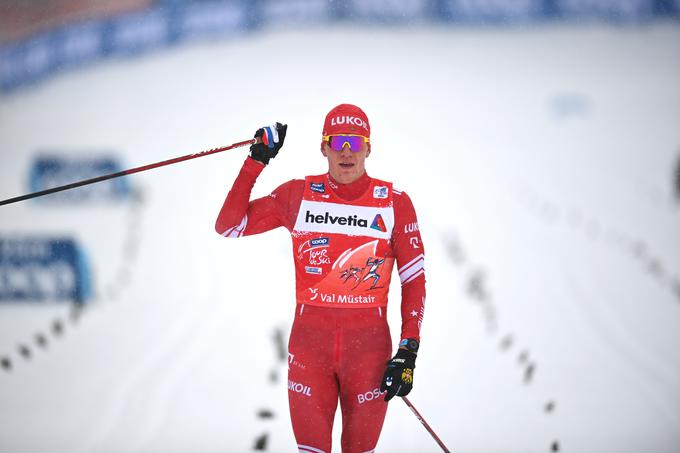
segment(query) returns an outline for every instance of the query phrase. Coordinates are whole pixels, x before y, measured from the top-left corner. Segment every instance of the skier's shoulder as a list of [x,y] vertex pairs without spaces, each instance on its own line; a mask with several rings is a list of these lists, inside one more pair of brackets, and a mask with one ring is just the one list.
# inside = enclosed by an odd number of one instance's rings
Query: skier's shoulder
[[304,180],[296,179],[292,179],[285,182],[278,186],[269,196],[278,202],[286,204],[301,198],[304,187]]
[[396,196],[400,196],[404,195],[404,191],[399,188],[398,183],[393,182],[393,181],[374,176],[370,176],[373,185],[379,186],[380,185],[389,186],[392,190],[393,194]]
[[371,176],[372,184],[375,186],[385,186],[390,188],[393,196],[395,210],[399,211],[405,209],[413,209],[411,199],[405,191],[401,189],[401,186],[394,182]]
[[304,187],[304,184],[305,180],[303,179],[292,179],[285,182],[278,186],[276,190],[292,190]]
[[385,180],[381,178],[371,177],[373,184],[377,186],[380,185],[391,187],[392,192],[394,197],[395,203],[402,200],[405,200],[410,203],[410,199],[406,193],[401,188],[398,184],[391,181]]
[[400,187],[402,186],[394,186],[393,184],[393,191],[395,198],[395,199],[406,200],[410,200],[410,198],[406,192]]
[[326,181],[328,178],[328,173],[324,173],[322,174],[317,174],[307,175],[302,179],[296,181],[301,181],[302,184],[305,184],[307,182],[315,182]]
[[401,185],[395,185],[393,182],[392,188],[394,204],[395,213],[409,213],[414,211],[413,203],[410,197],[406,191],[404,191]]
[[371,176],[370,176],[369,175],[372,184],[377,186],[381,185],[388,186],[393,188],[393,182],[377,177]]

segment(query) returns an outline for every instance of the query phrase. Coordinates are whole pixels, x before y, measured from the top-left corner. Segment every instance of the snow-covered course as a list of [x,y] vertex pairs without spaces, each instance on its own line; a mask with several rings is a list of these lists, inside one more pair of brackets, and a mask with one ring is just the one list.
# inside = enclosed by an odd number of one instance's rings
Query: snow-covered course
[[[413,28],[321,28],[303,32],[273,31],[229,40],[194,44],[135,59],[113,60],[62,75],[22,92],[0,96],[0,199],[23,193],[33,152],[47,150],[68,153],[108,150],[119,153],[130,167],[248,139],[257,127],[278,120],[290,124],[285,147],[257,182],[254,195],[263,196],[285,180],[326,171],[318,146],[324,114],[336,103],[349,102],[361,105],[371,118],[373,151],[367,162],[369,174],[393,181],[414,199],[427,252],[428,299],[412,402],[454,452],[675,452],[680,448],[680,210],[672,190],[672,173],[680,152],[680,26],[668,24],[620,28],[598,25],[497,29]],[[0,235],[73,234],[86,249],[95,272],[95,300],[76,318],[66,305],[0,305],[0,356],[11,358],[12,369],[0,368],[0,452],[243,452],[259,446],[275,453],[296,450],[287,412],[286,363],[280,357],[294,311],[293,270],[286,230],[234,241],[213,232],[214,219],[247,151],[242,149],[132,176],[137,198],[120,204],[57,207],[25,202],[0,208]],[[391,403],[378,452],[437,452],[439,448],[401,401]],[[395,340],[399,332],[398,285],[393,286],[389,315]],[[45,331],[46,346],[35,345],[34,336]],[[54,320],[63,320],[63,332],[55,335]],[[28,359],[16,349],[31,346]]]

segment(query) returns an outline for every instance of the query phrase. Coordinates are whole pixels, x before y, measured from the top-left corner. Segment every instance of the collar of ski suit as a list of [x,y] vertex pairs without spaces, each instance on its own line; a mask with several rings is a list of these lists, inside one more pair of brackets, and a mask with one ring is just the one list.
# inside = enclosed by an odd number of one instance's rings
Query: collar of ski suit
[[327,177],[331,189],[341,198],[348,201],[354,200],[362,196],[366,191],[370,185],[371,179],[365,172],[362,176],[352,183],[344,184],[338,183],[328,172]]

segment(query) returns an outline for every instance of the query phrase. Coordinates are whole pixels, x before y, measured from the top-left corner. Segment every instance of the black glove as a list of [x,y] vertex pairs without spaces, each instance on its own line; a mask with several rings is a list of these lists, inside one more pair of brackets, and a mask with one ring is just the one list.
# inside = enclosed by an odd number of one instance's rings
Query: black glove
[[287,126],[278,122],[276,124],[258,129],[255,134],[254,138],[260,138],[262,142],[251,145],[250,150],[250,157],[267,165],[270,159],[274,158],[283,145],[287,130]]
[[395,396],[405,396],[409,394],[413,386],[413,377],[418,347],[418,341],[414,339],[402,340],[396,355],[391,360],[387,362],[387,367],[384,374],[380,390],[386,393],[384,400],[388,401]]

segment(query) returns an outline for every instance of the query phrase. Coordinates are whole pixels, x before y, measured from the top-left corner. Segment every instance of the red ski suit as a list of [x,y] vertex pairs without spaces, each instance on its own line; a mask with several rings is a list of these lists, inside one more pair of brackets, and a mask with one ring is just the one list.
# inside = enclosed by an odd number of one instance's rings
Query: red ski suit
[[406,194],[393,188],[391,183],[371,178],[365,174],[352,184],[338,184],[327,174],[286,182],[268,196],[250,201],[251,190],[265,165],[247,158],[218,216],[215,227],[218,234],[233,238],[262,233],[284,225],[291,233],[296,270],[296,312],[289,342],[289,370],[288,381],[290,414],[299,451],[307,453],[330,452],[333,421],[339,397],[343,418],[342,453],[373,452],[378,440],[387,407],[379,390],[383,373],[392,351],[390,334],[386,319],[387,294],[393,265],[396,260],[402,287],[401,313],[402,317],[401,338],[419,338],[425,301],[424,250],[413,205]]

